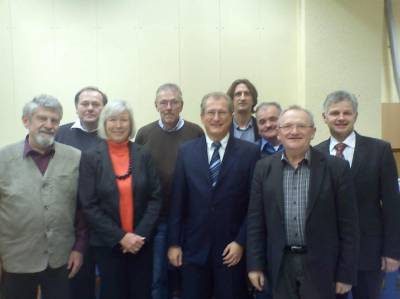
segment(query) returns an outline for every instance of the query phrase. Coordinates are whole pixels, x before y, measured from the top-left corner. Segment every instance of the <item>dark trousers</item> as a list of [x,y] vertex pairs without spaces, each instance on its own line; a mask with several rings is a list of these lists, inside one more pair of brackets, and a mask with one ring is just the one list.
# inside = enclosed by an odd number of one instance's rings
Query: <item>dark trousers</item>
[[[384,276],[383,272],[379,270],[375,271],[358,271],[357,281],[357,285],[353,287],[351,291],[353,299],[378,299],[380,294],[383,280]],[[336,298],[339,299],[347,299],[349,293],[342,295],[337,295]]]
[[122,253],[121,249],[117,246],[113,248],[103,247],[94,247],[95,257],[99,270],[101,278],[100,295],[100,299],[151,299],[152,271],[152,265],[153,249],[151,243],[146,243],[137,254],[126,253]]
[[[216,262],[213,263],[210,258],[209,262],[205,265],[199,265],[187,264],[182,267],[182,294],[181,299],[207,299],[211,298],[218,299],[245,299],[249,298],[246,283],[246,273],[243,260],[237,265],[229,268],[226,266]],[[217,257],[222,259],[222,255]]]
[[79,271],[76,276],[70,279],[70,299],[96,299],[95,292],[95,281],[96,277],[95,268],[94,253],[92,247],[88,247],[84,255],[83,263]]
[[12,273],[4,272],[3,275],[4,275],[2,283],[3,299],[36,299],[39,285],[44,297],[48,299],[69,299],[69,292],[68,271],[65,266],[59,268],[53,269],[49,267],[43,271],[35,273]]
[[[317,289],[306,269],[306,254],[285,253],[283,257],[281,269],[276,286],[273,290],[273,299],[335,299],[335,293],[334,284],[332,283],[332,290],[323,290],[323,294],[320,289]],[[324,273],[320,274],[324,276]]]

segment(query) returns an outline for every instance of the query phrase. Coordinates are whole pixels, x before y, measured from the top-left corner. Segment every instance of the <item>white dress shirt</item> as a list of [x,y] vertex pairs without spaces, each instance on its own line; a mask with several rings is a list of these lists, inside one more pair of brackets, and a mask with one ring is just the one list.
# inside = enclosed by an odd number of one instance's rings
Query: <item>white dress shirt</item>
[[[344,149],[343,154],[344,157],[349,163],[351,167],[353,159],[354,153],[356,140],[356,136],[354,130],[343,142],[346,146]],[[330,145],[329,147],[330,155],[336,156],[336,150],[335,148],[336,144],[340,143],[340,142],[336,140],[332,135],[330,138]]]
[[[223,139],[219,141],[221,144],[220,148],[219,149],[219,154],[221,162],[223,161],[224,154],[225,152],[229,137],[229,132]],[[211,143],[215,142],[209,138],[207,134],[205,134],[206,141],[207,145],[208,163],[210,163],[214,150],[214,148]]]

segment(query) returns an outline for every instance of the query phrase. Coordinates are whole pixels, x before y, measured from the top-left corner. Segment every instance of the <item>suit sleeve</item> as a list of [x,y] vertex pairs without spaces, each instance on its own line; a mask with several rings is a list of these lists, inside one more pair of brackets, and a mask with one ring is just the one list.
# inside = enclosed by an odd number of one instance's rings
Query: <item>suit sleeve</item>
[[96,193],[97,175],[96,156],[91,152],[83,152],[80,164],[79,189],[79,199],[80,201],[87,220],[91,229],[99,233],[107,246],[112,247],[118,244],[125,234],[118,223],[115,222],[110,215],[106,214],[100,206],[100,199]]
[[262,187],[263,175],[263,169],[266,165],[260,162],[257,163],[254,173],[254,176],[252,182],[248,212],[247,223],[247,267],[248,271],[264,271],[266,263],[266,249],[267,233],[266,224],[264,216],[264,208]]
[[356,201],[356,196],[353,181],[350,173],[350,169],[348,163],[343,161],[335,161],[338,162],[344,162],[336,165],[338,170],[335,176],[335,190],[337,217],[339,237],[339,254],[336,272],[336,281],[346,283],[352,285],[356,284],[357,271],[358,265],[359,243],[360,234],[359,229],[358,213]]
[[400,258],[400,203],[399,188],[397,180],[397,171],[396,164],[390,145],[386,143],[381,157],[380,168],[380,196],[383,212],[384,235],[383,256],[393,258],[399,260]]
[[184,165],[183,152],[180,148],[177,158],[175,168],[172,190],[172,195],[170,201],[170,206],[168,220],[168,246],[181,246],[181,243],[184,207],[185,206],[184,201],[187,195],[187,190],[185,169]]
[[146,196],[147,206],[143,216],[138,225],[135,229],[135,233],[148,238],[150,237],[156,225],[161,210],[162,202],[161,187],[156,169],[152,158],[149,151],[145,151],[142,157],[143,161],[142,165],[144,165],[141,170],[147,177]]

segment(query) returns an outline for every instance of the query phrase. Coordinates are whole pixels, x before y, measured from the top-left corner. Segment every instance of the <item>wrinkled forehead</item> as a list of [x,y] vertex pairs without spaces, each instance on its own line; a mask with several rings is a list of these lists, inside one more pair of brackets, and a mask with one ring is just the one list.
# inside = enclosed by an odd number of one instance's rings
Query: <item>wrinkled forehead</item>
[[103,102],[103,98],[101,94],[97,91],[91,90],[85,90],[87,91],[83,91],[79,96],[79,102],[81,102],[83,100],[92,100],[99,101]]
[[292,109],[294,110],[289,110],[282,113],[280,116],[278,121],[280,125],[285,124],[305,124],[310,125],[312,122],[309,115],[304,111],[302,110]]
[[157,101],[163,100],[174,100],[172,99],[180,100],[179,92],[176,90],[171,89],[167,89],[165,90],[161,90],[157,95]]
[[327,108],[327,110],[328,112],[332,110],[351,110],[353,113],[354,111],[353,103],[348,99],[339,99],[341,100],[333,101],[331,102]]
[[271,106],[266,106],[262,107],[257,111],[256,116],[257,120],[259,118],[267,118],[274,117],[279,118],[281,112],[279,110],[276,106],[270,105]]

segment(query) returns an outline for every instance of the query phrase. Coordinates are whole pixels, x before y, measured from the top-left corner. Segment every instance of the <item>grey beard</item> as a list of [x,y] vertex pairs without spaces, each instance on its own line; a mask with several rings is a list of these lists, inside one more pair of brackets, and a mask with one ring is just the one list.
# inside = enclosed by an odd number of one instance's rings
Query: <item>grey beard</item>
[[43,134],[39,133],[38,135],[34,136],[35,142],[44,148],[46,148],[50,146],[54,143],[55,138],[54,134],[53,136],[46,135],[48,134]]

